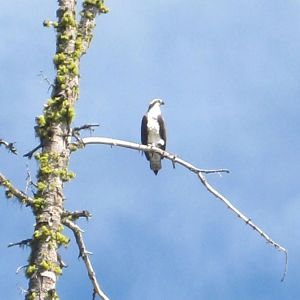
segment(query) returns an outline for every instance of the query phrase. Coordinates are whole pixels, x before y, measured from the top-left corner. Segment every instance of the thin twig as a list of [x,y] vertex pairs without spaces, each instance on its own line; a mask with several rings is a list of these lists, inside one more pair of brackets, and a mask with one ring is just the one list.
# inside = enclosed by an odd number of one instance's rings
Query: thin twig
[[90,279],[93,285],[94,289],[94,293],[98,295],[103,300],[109,300],[109,299],[104,293],[101,289],[96,277],[94,270],[88,255],[89,253],[86,249],[85,245],[83,240],[82,231],[78,225],[68,219],[63,219],[63,224],[72,230],[79,248],[80,254],[86,266],[88,273]]
[[17,150],[14,145],[16,143],[11,143],[7,142],[4,140],[0,138],[0,145],[4,145],[6,148],[7,149],[12,153],[16,155],[17,155]]
[[[22,296],[26,295],[28,292],[28,290],[20,286],[17,288],[19,289]],[[25,267],[27,267],[26,265]]]
[[196,167],[190,163],[181,159],[176,155],[172,154],[157,147],[144,145],[125,141],[121,140],[102,137],[87,137],[80,140],[84,145],[93,144],[102,144],[106,145],[123,147],[140,151],[149,152],[153,152],[161,154],[164,157],[172,161],[173,165],[176,163],[181,165],[196,174],[199,178],[201,182],[211,194],[212,194],[224,203],[230,210],[244,221],[248,225],[253,229],[263,238],[276,249],[284,253],[285,257],[285,266],[283,275],[281,281],[283,281],[287,273],[288,259],[288,253],[286,249],[276,242],[261,229],[255,224],[246,216],[242,213],[225,197],[221,194],[208,183],[205,178],[204,173],[216,173],[224,172],[228,173],[229,171],[225,169],[213,170],[206,170],[200,169]]
[[[49,80],[47,76],[44,75],[43,71],[40,71],[40,72],[37,76],[41,77],[42,80],[46,82],[47,82],[48,86],[48,93],[50,89],[50,88],[54,88],[54,84]],[[56,22],[54,22],[48,21],[48,23],[50,26]],[[45,27],[46,22],[45,24],[45,20],[43,24],[44,24]]]
[[26,165],[27,174],[26,178],[26,182],[25,193],[27,196],[28,194],[29,185],[31,188],[31,192],[34,193],[34,191],[33,187],[37,188],[37,185],[33,182],[30,170],[28,165]]
[[17,198],[22,204],[26,204],[26,206],[32,206],[33,204],[33,199],[25,194],[25,193],[21,191],[14,187],[10,181],[2,174],[0,172],[0,186],[2,185],[6,190],[7,196],[13,196]]

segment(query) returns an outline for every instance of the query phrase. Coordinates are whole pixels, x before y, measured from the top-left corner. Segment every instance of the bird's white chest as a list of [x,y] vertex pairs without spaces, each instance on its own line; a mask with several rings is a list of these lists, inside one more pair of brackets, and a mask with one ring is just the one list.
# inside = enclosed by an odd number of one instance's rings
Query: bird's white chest
[[156,116],[154,116],[148,115],[148,121],[147,125],[148,133],[148,144],[156,145],[159,144],[163,145],[164,143],[160,136],[160,128],[159,123]]

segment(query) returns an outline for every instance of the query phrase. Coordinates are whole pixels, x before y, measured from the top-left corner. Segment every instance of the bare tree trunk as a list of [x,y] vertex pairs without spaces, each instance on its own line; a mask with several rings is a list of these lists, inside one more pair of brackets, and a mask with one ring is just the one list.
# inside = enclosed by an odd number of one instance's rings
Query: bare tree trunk
[[95,25],[95,18],[97,14],[107,12],[102,1],[96,0],[87,0],[83,2],[80,24],[76,19],[76,0],[59,0],[57,12],[58,22],[45,21],[44,25],[48,27],[52,26],[57,29],[56,53],[53,59],[57,72],[51,97],[45,106],[43,115],[37,117],[36,133],[40,140],[42,151],[34,156],[39,164],[37,190],[33,202],[33,208],[36,222],[31,244],[31,253],[26,273],[29,279],[29,288],[25,299],[57,299],[56,282],[58,277],[62,272],[62,264],[59,257],[58,248],[62,245],[68,245],[69,239],[62,234],[62,219],[64,195],[63,186],[65,182],[73,178],[74,174],[68,171],[68,166],[70,155],[69,142],[71,134],[70,125],[74,116],[74,104],[78,98],[79,88],[79,66],[80,58],[86,51],[92,39],[92,30]]

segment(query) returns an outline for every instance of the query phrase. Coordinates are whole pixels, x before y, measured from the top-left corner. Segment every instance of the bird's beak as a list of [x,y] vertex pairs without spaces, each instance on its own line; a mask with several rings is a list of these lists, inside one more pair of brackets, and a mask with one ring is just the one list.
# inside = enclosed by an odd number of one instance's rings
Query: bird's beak
[[161,103],[161,105],[164,105],[165,104],[163,100]]

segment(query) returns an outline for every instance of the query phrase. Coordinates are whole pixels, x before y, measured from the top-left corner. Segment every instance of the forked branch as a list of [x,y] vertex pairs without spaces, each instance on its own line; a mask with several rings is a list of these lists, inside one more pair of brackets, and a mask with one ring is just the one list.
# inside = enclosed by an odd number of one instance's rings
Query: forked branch
[[220,200],[236,215],[240,218],[263,238],[276,249],[284,253],[285,257],[285,266],[283,274],[281,281],[283,281],[285,277],[287,272],[288,260],[288,253],[286,249],[276,242],[269,236],[249,218],[241,212],[224,196],[220,193],[208,183],[204,175],[204,174],[225,172],[229,174],[229,171],[225,169],[211,170],[206,170],[198,168],[190,163],[179,158],[178,156],[153,146],[148,146],[116,139],[107,138],[103,137],[86,137],[79,142],[84,145],[93,144],[101,144],[113,146],[123,147],[140,151],[149,152],[155,152],[160,154],[164,157],[172,161],[173,167],[176,163],[181,165],[197,175],[201,182],[206,188],[210,193]]

